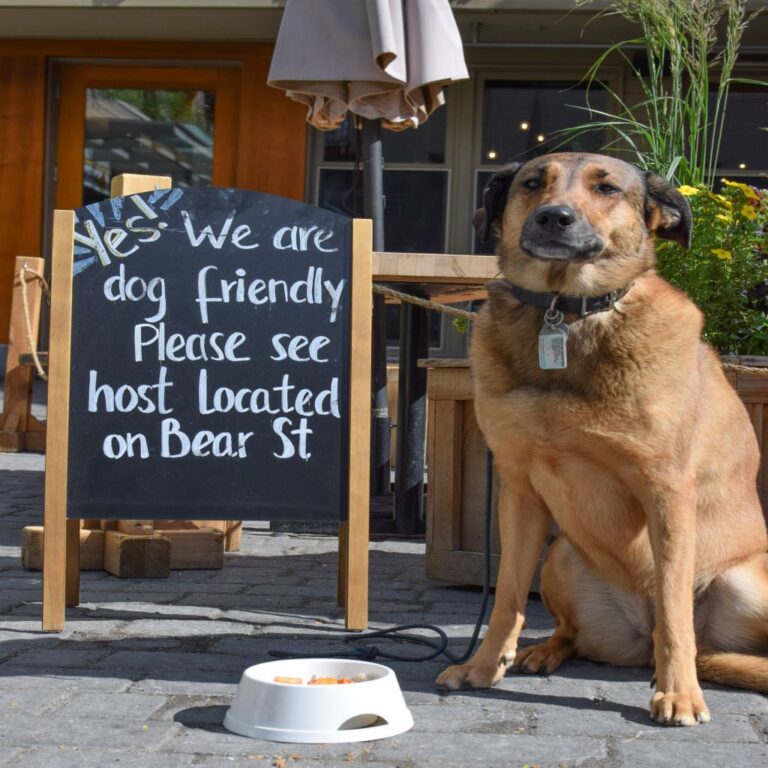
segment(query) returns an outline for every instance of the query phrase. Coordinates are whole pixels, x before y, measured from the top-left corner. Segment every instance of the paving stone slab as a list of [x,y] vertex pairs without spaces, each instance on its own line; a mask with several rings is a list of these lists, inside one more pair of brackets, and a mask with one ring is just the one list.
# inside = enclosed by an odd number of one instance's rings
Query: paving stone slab
[[646,710],[628,707],[599,710],[580,710],[575,718],[571,707],[549,706],[538,708],[534,716],[533,729],[536,735],[564,735],[605,737],[614,736],[620,739],[632,739],[661,742],[674,741],[718,742],[722,743],[735,742],[746,743],[759,741],[749,718],[743,715],[723,715],[706,724],[693,727],[664,726],[653,722]]
[[62,670],[77,669],[90,666],[108,655],[109,651],[105,649],[95,650],[86,650],[71,648],[55,647],[43,650],[38,649],[30,650],[20,653],[1,666],[2,674],[16,674],[19,670],[30,669]]
[[42,701],[46,701],[50,696],[60,693],[71,695],[85,694],[92,691],[111,692],[118,692],[125,691],[129,688],[131,681],[105,673],[101,676],[92,674],[85,670],[80,670],[79,673],[71,672],[70,676],[64,675],[56,675],[51,673],[39,674],[28,673],[4,677],[0,674],[0,691],[5,699],[12,696],[14,691],[21,690],[31,693],[36,693]]
[[768,716],[764,715],[753,715],[750,719],[754,729],[762,741],[768,743]]
[[16,678],[0,678],[0,720],[9,715],[16,715],[20,713],[28,717],[42,717],[46,712],[54,711],[70,699],[70,693],[69,689],[52,686],[48,688],[38,683],[32,686],[19,685]]
[[660,743],[639,739],[634,741],[616,741],[617,762],[624,768],[679,768],[683,766],[687,768],[736,768],[756,768],[768,764],[768,746],[763,744],[742,744],[705,742],[697,747],[686,741]]
[[98,692],[80,693],[69,694],[50,711],[54,717],[65,714],[68,709],[75,712],[78,719],[88,719],[94,722],[94,728],[98,728],[117,720],[141,725],[150,719],[156,719],[155,714],[167,704],[167,697],[163,695],[132,692],[108,693]]
[[[727,714],[768,714],[768,697],[757,692],[729,689],[704,683],[702,686],[705,700],[714,719]],[[648,710],[651,697],[653,692],[647,683],[643,684],[627,684],[621,681],[601,680],[597,683],[600,693],[606,700],[615,704],[639,707]]]
[[[109,749],[102,747],[85,748],[81,747],[62,746],[33,748],[18,757],[14,762],[8,763],[7,768],[101,768],[117,766],[124,768],[187,768],[192,766],[209,765],[213,768],[214,763],[200,763],[195,756],[172,754],[165,752],[149,752],[134,750],[129,751]],[[6,768],[6,764],[0,763],[1,767]],[[232,765],[227,761],[227,766]]]
[[194,680],[186,679],[161,679],[148,677],[135,681],[129,685],[130,692],[170,695],[211,696],[223,696],[234,697],[241,675],[240,671],[229,670],[213,671],[200,670],[195,672]]
[[88,674],[110,673],[129,676],[136,680],[143,678],[178,680],[186,679],[192,683],[196,680],[196,675],[202,671],[236,671],[241,669],[241,660],[224,655],[192,650],[185,652],[169,650],[157,651],[133,651],[119,650],[89,667]]
[[137,721],[126,722],[119,719],[111,719],[99,721],[96,728],[90,720],[82,719],[76,712],[48,714],[40,719],[27,717],[23,713],[16,717],[7,716],[0,720],[0,743],[11,747],[37,746],[110,747],[114,749],[133,750],[139,752],[158,748],[171,740],[178,730],[177,724],[155,721],[144,723]]
[[3,752],[0,756],[0,768],[7,768],[10,766],[15,765],[19,766],[20,764],[19,760],[23,755],[29,751],[27,748],[13,748],[9,750],[3,750]]

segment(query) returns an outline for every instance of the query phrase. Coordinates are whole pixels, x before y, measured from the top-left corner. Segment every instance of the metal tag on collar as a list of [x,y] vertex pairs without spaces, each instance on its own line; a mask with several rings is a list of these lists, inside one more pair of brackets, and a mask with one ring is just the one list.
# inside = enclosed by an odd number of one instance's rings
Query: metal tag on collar
[[555,296],[549,308],[544,315],[544,324],[540,331],[538,339],[539,362],[540,368],[544,370],[563,369],[567,367],[567,341],[569,330],[565,322],[563,313],[555,308],[559,296]]

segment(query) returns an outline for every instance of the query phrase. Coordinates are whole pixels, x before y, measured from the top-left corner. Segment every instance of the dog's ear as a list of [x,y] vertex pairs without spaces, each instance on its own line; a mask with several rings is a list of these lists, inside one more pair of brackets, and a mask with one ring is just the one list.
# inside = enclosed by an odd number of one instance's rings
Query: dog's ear
[[646,188],[645,211],[646,223],[650,231],[658,237],[673,240],[686,249],[690,248],[692,226],[693,222],[691,210],[688,201],[674,186],[662,178],[652,173],[646,173]]
[[506,202],[512,180],[523,163],[512,163],[499,170],[494,174],[485,188],[482,197],[483,207],[477,210],[473,217],[473,223],[478,236],[481,242],[487,241],[494,227],[501,218]]

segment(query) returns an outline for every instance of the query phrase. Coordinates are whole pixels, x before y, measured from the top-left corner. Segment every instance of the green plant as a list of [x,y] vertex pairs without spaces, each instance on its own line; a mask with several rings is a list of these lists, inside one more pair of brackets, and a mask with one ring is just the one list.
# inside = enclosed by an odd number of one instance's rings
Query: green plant
[[[760,81],[734,77],[733,73],[744,30],[757,13],[746,14],[746,0],[612,0],[598,15],[617,14],[641,26],[642,36],[614,44],[598,57],[584,77],[589,86],[599,82],[600,69],[609,57],[618,54],[627,62],[642,89],[643,99],[638,104],[628,104],[613,90],[603,83],[617,107],[615,112],[594,110],[589,107],[576,107],[589,110],[591,121],[563,131],[567,139],[596,129],[612,131],[616,137],[606,148],[631,154],[630,160],[679,184],[712,184],[715,177],[729,89],[734,82],[767,85]],[[640,62],[631,56],[638,47],[645,53]],[[594,0],[576,0],[575,7],[580,8],[591,4]]]
[[679,190],[688,197],[694,220],[691,250],[687,251],[671,241],[658,241],[657,250],[660,274],[687,293],[705,314],[704,338],[722,353],[749,355],[768,355],[768,317],[766,313],[766,297],[768,293],[768,198],[765,192],[738,182],[725,181],[722,194],[715,194],[704,185],[695,186],[683,185]]

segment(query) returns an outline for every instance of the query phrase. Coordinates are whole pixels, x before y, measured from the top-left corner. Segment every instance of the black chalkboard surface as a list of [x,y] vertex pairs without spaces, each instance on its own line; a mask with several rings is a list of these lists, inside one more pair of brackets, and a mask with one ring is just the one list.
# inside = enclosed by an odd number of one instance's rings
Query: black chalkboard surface
[[176,188],[112,199],[75,210],[75,256],[73,281],[67,490],[68,518],[343,520],[347,508],[351,221],[319,208],[269,195],[233,189]]

